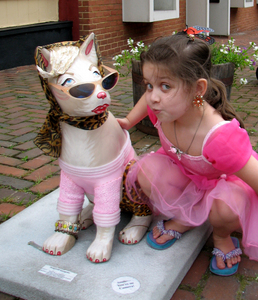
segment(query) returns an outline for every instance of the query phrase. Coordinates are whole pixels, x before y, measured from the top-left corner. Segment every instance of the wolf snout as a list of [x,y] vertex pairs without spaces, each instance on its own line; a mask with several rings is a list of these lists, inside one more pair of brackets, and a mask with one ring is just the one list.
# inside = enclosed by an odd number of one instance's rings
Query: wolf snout
[[97,98],[100,98],[98,99],[102,98],[103,99],[107,97],[106,93],[104,92],[100,92],[97,94]]

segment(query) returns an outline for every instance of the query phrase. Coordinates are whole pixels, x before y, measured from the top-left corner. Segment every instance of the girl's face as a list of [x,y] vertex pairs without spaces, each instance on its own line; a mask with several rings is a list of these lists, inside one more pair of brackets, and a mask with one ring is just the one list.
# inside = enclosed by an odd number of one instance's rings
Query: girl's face
[[145,92],[146,100],[148,105],[157,117],[161,122],[172,122],[178,119],[186,114],[192,106],[193,95],[187,90],[182,81],[168,75],[168,71],[166,67],[159,66],[159,67],[151,63],[147,62],[143,66],[143,73],[144,81],[146,85],[146,94]]

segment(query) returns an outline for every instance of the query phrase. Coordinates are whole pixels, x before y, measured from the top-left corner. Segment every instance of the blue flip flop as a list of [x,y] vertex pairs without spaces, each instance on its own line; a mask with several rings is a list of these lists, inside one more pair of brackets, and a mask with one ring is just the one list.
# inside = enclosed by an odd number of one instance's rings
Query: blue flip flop
[[162,220],[157,223],[157,226],[161,233],[161,235],[166,234],[173,236],[174,236],[174,238],[162,244],[157,243],[153,236],[153,231],[150,231],[147,235],[147,244],[151,247],[157,250],[164,250],[168,248],[174,244],[177,240],[181,238],[182,234],[176,231],[172,230],[165,230],[164,225],[164,221]]
[[229,268],[227,266],[223,269],[220,269],[217,267],[216,256],[221,256],[225,263],[226,259],[227,259],[238,256],[242,254],[242,249],[241,251],[239,241],[237,238],[233,237],[231,237],[232,240],[235,247],[235,249],[226,254],[225,254],[220,250],[218,248],[214,248],[214,249],[212,252],[213,255],[212,258],[210,262],[210,271],[215,274],[221,276],[230,276],[236,273],[238,269],[239,265],[239,263],[236,264]]

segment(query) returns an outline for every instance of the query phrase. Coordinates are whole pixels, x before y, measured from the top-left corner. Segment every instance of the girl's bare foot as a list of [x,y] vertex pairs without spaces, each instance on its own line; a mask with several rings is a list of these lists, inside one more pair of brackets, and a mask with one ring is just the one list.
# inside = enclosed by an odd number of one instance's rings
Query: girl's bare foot
[[[180,233],[183,233],[187,231],[193,227],[191,227],[182,225],[174,220],[167,220],[169,221],[164,221],[164,226],[165,230],[169,230],[169,229],[177,231]],[[153,229],[153,238],[157,240],[155,241],[159,244],[163,244],[168,241],[174,238],[174,236],[166,234],[161,235],[161,233],[158,227],[156,225]]]
[[[219,249],[220,250],[225,254],[226,254],[235,249],[235,247],[230,236],[229,236],[225,238],[213,234],[214,247]],[[216,259],[217,263],[217,267],[220,269],[224,269],[226,266],[226,264],[228,268],[232,268],[232,266],[240,262],[241,261],[241,257],[239,256],[234,257],[226,260],[226,263],[224,262],[222,258],[217,256]]]

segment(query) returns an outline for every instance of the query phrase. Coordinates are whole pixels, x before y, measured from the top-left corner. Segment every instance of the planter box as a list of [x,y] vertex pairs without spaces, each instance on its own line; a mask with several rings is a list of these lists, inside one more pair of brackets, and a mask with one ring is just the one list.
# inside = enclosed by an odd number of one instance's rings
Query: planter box
[[232,85],[233,84],[235,67],[233,63],[226,63],[222,64],[214,65],[213,66],[211,70],[211,76],[223,82],[226,88],[227,92],[227,97],[228,101],[230,101],[230,97]]

